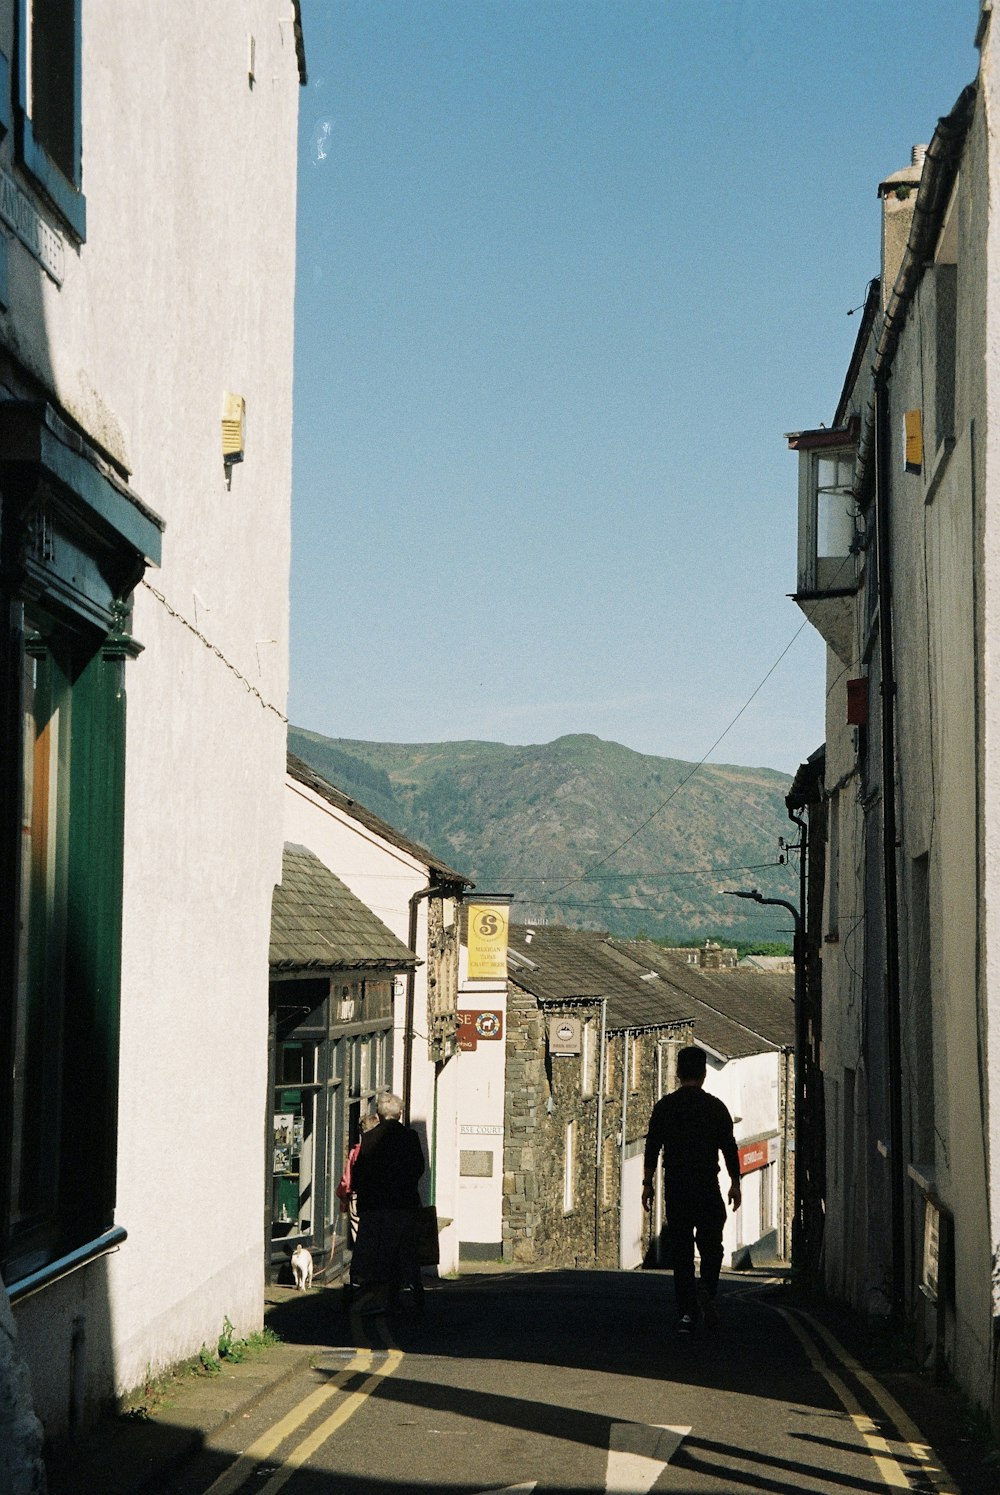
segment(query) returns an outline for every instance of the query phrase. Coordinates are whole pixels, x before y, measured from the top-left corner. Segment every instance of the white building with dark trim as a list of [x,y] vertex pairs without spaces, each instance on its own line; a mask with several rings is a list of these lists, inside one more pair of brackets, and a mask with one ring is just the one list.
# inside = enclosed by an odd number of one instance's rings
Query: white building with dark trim
[[224,0],[124,7],[98,0],[4,0],[0,5],[0,743],[0,1209],[0,1260],[37,1409],[49,1434],[80,1422],[95,1404],[217,1340],[226,1317],[242,1335],[262,1322],[262,1099],[267,1081],[268,945],[272,890],[281,873],[288,631],[294,246],[298,100],[306,69],[297,0]]

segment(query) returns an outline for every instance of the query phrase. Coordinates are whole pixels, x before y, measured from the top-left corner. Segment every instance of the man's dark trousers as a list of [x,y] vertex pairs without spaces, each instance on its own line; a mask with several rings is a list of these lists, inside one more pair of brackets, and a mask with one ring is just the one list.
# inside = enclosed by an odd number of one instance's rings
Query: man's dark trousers
[[701,1262],[700,1275],[701,1287],[713,1300],[716,1294],[723,1257],[722,1237],[726,1216],[726,1209],[716,1173],[703,1174],[677,1168],[664,1169],[664,1207],[673,1263],[674,1283],[678,1313],[697,1317],[698,1308],[694,1260],[694,1247],[696,1241]]

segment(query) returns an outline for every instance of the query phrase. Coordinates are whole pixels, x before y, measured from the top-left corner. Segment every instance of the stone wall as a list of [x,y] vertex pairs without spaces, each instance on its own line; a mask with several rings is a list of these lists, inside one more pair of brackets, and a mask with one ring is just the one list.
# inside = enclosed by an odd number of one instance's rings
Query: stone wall
[[[664,1088],[673,1088],[676,1049],[691,1041],[692,1025],[669,1025],[639,1032],[608,1031],[605,1036],[602,1103],[600,1049],[601,1002],[595,998],[542,1003],[512,982],[508,994],[507,1027],[503,1224],[504,1259],[571,1268],[589,1266],[617,1269],[620,1257],[622,1145],[636,1147],[644,1140],[661,1076]],[[590,1027],[593,1060],[588,1065],[584,1056],[550,1056],[547,1038],[550,1021],[566,1016]],[[572,1180],[567,1184],[567,1136],[572,1126]],[[648,1255],[649,1227],[644,1243]],[[623,1099],[626,1112],[623,1138]]]

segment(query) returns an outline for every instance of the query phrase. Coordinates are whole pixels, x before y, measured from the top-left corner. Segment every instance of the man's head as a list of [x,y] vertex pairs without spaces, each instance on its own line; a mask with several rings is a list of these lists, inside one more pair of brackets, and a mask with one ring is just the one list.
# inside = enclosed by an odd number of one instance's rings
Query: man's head
[[397,1120],[401,1117],[403,1109],[403,1103],[400,1097],[388,1091],[379,1092],[376,1101],[376,1109],[379,1118],[384,1121]]
[[691,1045],[680,1049],[677,1056],[677,1074],[679,1082],[683,1085],[702,1085],[705,1079],[707,1070],[707,1057],[705,1051],[696,1045]]

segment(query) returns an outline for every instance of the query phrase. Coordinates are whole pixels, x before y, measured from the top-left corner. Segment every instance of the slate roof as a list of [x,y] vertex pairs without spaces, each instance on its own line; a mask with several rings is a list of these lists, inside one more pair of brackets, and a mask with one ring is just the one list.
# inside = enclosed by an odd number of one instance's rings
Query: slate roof
[[470,879],[449,866],[426,848],[410,839],[325,779],[300,758],[289,752],[287,756],[287,771],[291,777],[393,845],[408,853],[434,873],[438,882],[455,884],[458,888],[475,886]]
[[781,1048],[791,1048],[794,1043],[794,978],[793,974],[764,972],[745,967],[706,969],[688,963],[685,957],[646,941],[608,940],[609,953],[647,973],[652,972],[681,999],[689,1003],[696,1022],[695,1037],[729,1058]]
[[283,850],[282,881],[275,889],[272,904],[270,944],[271,973],[316,972],[368,969],[392,973],[414,969],[418,963],[411,951],[337,878],[311,850],[287,842]]
[[607,998],[607,1024],[610,1029],[648,1027],[690,1021],[690,1013],[682,999],[663,982],[647,983],[633,963],[616,961],[610,953],[606,934],[547,926],[531,927],[511,924],[508,939],[508,979],[544,1002],[579,997]]
[[556,926],[509,926],[508,975],[510,980],[542,1001],[606,997],[608,1029],[651,1027],[680,1022],[694,1022],[694,1039],[728,1060],[793,1046],[794,1038],[794,978],[735,967],[709,971],[687,964],[686,958],[645,941],[617,940],[602,932],[572,930]]

